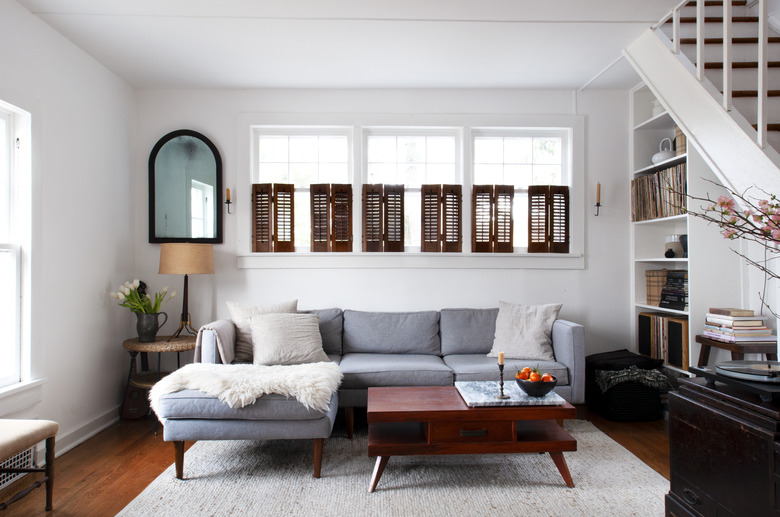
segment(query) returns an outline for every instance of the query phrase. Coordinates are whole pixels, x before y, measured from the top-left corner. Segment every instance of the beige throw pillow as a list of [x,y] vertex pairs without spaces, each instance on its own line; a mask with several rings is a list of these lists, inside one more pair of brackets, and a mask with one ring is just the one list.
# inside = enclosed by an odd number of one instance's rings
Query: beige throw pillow
[[252,317],[251,324],[254,353],[253,364],[258,365],[287,365],[330,361],[323,349],[318,316],[311,314],[270,314]]
[[253,358],[253,349],[251,323],[251,317],[258,315],[281,313],[297,313],[297,300],[261,306],[244,305],[232,302],[226,302],[230,313],[231,319],[236,327],[235,362],[252,362]]
[[506,358],[511,358],[547,361],[555,361],[551,336],[553,324],[563,304],[531,305],[516,305],[503,302],[499,302],[499,310],[496,321],[496,328],[493,346],[487,357],[497,357],[499,352],[504,352]]

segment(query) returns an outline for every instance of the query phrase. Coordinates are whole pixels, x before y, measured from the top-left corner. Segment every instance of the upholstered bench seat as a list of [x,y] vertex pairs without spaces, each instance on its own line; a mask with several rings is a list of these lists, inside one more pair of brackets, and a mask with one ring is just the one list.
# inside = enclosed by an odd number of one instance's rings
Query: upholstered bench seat
[[[0,461],[3,461],[45,440],[46,444],[46,468],[18,468],[23,472],[45,472],[44,478],[19,493],[6,503],[0,503],[0,510],[6,509],[7,505],[16,501],[44,483],[46,484],[46,511],[51,510],[52,506],[55,441],[59,426],[55,421],[43,420],[0,419]],[[11,469],[0,468],[0,473],[11,471]]]

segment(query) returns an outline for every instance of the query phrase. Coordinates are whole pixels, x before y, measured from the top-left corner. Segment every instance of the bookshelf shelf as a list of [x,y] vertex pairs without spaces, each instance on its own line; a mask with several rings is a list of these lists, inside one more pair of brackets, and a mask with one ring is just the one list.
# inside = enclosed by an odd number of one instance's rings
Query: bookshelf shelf
[[[709,307],[732,307],[741,299],[739,259],[729,248],[729,241],[723,239],[716,227],[685,213],[679,213],[688,200],[684,194],[705,198],[709,194],[717,180],[708,163],[697,149],[695,139],[691,140],[677,126],[674,112],[653,113],[657,106],[656,98],[649,85],[641,84],[630,91],[630,122],[628,174],[632,184],[628,191],[632,219],[641,219],[630,222],[630,267],[631,333],[635,350],[651,350],[650,354],[663,359],[669,370],[686,375],[688,367],[697,363],[700,347],[695,337],[703,331],[705,316]],[[678,240],[680,235],[687,235],[688,257],[665,258],[666,243]],[[663,162],[652,164],[652,156],[659,151],[659,144],[667,138],[674,142],[677,155]],[[658,307],[659,296],[673,304],[685,293],[686,311]],[[686,281],[680,282],[680,275],[669,273],[681,270],[687,272]],[[654,340],[651,347],[647,348],[648,340]],[[679,214],[664,217],[653,217],[666,214]],[[648,321],[653,333],[648,335]]]

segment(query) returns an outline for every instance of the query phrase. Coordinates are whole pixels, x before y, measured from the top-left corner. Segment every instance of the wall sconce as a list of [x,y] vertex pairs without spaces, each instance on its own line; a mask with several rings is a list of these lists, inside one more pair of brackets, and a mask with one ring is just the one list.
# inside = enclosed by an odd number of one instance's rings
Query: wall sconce
[[597,183],[596,198],[596,205],[595,203],[596,211],[595,216],[598,216],[601,204],[600,200],[601,196],[601,187],[600,183],[601,182]]
[[230,190],[228,187],[226,190],[226,199],[225,203],[227,207],[227,211],[229,215],[230,213],[231,215],[230,206],[232,203],[231,201]]

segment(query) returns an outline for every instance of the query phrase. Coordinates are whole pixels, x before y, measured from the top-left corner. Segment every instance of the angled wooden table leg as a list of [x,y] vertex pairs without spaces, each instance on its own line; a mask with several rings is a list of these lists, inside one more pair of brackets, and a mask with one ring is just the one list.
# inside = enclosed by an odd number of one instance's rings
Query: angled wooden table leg
[[563,478],[566,484],[570,488],[574,488],[574,483],[566,462],[562,452],[549,452],[550,455]]
[[369,490],[370,494],[374,492],[381,476],[386,466],[390,456],[378,456],[377,459],[372,476]]

